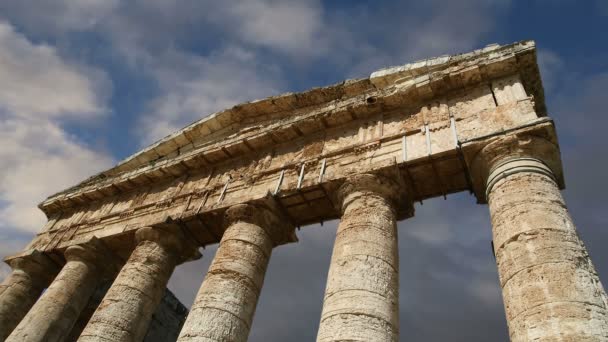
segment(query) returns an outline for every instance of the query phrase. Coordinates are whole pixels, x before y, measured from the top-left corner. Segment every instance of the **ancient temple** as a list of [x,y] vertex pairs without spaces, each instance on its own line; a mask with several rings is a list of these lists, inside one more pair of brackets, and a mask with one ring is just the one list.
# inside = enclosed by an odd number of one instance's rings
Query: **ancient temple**
[[[526,41],[504,46],[492,45],[469,53],[428,59],[371,73],[369,78],[350,80],[334,85],[247,102],[208,116],[142,150],[113,167],[47,199],[39,205],[49,221],[21,253],[4,258],[14,271],[0,286],[0,341],[139,341],[162,334],[157,340],[200,341],[247,341],[269,259],[275,246],[298,242],[294,229],[334,218],[340,220],[330,265],[317,341],[408,341],[405,333],[399,338],[397,221],[414,216],[414,202],[461,191],[473,192],[479,204],[488,204],[491,216],[494,248],[511,341],[608,341],[608,304],[604,290],[559,191],[564,185],[558,142],[553,122],[546,109],[534,42]],[[159,308],[167,303],[166,285],[176,266],[200,257],[199,247],[217,243],[219,247],[184,323],[185,310],[174,303],[159,320]],[[174,320],[170,329],[161,323]]]

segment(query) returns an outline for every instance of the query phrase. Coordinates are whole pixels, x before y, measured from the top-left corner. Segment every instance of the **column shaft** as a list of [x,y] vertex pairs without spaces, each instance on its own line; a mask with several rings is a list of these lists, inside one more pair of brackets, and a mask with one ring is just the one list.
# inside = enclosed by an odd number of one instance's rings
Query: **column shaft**
[[337,233],[329,271],[317,341],[398,341],[398,259],[396,217],[393,205],[385,195],[373,191],[373,186],[358,190],[355,184],[353,189],[349,189],[343,200],[343,213]]
[[540,162],[526,158],[505,163],[489,177],[488,199],[492,220],[495,251],[511,341],[602,341],[608,339],[608,316],[606,295],[584,245],[579,238],[558,187],[549,169]]
[[43,290],[48,284],[32,277],[32,275],[21,269],[16,269],[2,282],[3,291],[0,295],[0,341],[2,341],[9,335],[31,308],[39,297]]
[[0,296],[0,330],[3,338],[5,338],[26,314],[48,284],[36,281],[32,276],[25,271],[20,269],[16,269],[3,281],[2,286],[4,290]]
[[7,263],[13,268],[13,272],[4,280],[0,286],[0,341],[3,341],[15,328],[31,308],[39,297],[43,290],[48,286],[59,271],[58,265],[45,255],[35,250],[33,250],[25,254],[7,260]]
[[273,246],[273,241],[268,231],[256,223],[240,221],[237,217],[236,222],[230,224],[224,233],[212,264],[201,287],[179,336],[178,341],[220,341],[243,342],[247,340],[269,260]]
[[88,302],[81,312],[80,316],[73,326],[69,334],[66,338],[65,342],[73,342],[77,341],[81,334],[84,329],[99,306],[103,298],[109,289],[113,281],[103,281],[97,288],[91,296]]
[[92,262],[96,257],[82,255],[90,253],[83,246],[69,247],[66,253],[66,263],[53,282],[6,340],[6,342],[21,342],[25,341],[38,342],[44,342],[63,341],[70,331],[97,285],[100,278],[100,271]]
[[168,233],[152,228],[142,228],[137,232],[139,243],[120,272],[77,341],[141,341],[144,337],[153,314],[162,299],[168,281],[179,260],[176,244],[169,241],[176,238],[172,233]]

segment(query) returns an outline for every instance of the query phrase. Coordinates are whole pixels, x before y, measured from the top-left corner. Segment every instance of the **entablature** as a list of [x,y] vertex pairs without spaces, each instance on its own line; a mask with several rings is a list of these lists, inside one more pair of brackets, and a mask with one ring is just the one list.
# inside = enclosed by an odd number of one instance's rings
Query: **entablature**
[[[544,102],[537,69],[533,42],[524,42],[506,46],[493,46],[467,54],[431,59],[373,73],[370,79],[347,81],[337,86],[315,89],[299,94],[290,94],[236,106],[230,110],[215,114],[190,126],[135,155],[116,167],[61,193],[53,196],[39,205],[49,218],[56,212],[73,210],[94,201],[142,186],[177,177],[194,170],[211,169],[224,162],[262,152],[310,135],[328,135],[333,128],[360,125],[392,111],[408,112],[403,120],[419,123],[415,130],[427,123],[431,130],[448,122],[445,116],[435,120],[436,109],[444,110],[447,104],[454,112],[467,105],[467,99],[458,100],[458,92],[473,98],[484,95],[470,92],[484,92],[482,85],[487,85],[495,103],[499,104],[513,102],[506,97],[527,94],[535,99],[531,103],[537,116],[544,116]],[[429,114],[415,115],[424,108],[430,108]],[[510,80],[507,76],[516,77],[516,81]],[[504,89],[512,86],[520,89]]]

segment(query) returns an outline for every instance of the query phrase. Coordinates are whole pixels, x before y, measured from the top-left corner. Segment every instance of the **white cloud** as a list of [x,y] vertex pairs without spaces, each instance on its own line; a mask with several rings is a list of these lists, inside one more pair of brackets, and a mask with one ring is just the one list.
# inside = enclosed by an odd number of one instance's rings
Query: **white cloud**
[[49,121],[37,120],[8,119],[0,122],[0,159],[4,161],[0,166],[0,200],[7,204],[0,207],[0,228],[9,228],[13,227],[31,232],[38,232],[45,221],[44,215],[35,205],[45,197],[74,184],[105,167],[110,166],[112,161],[108,156],[90,149],[80,144],[75,138],[71,137],[57,125]]
[[19,0],[17,1],[3,1],[0,5],[2,12],[9,14],[13,18],[19,18],[23,24],[33,31],[45,35],[59,35],[68,31],[79,30],[85,30],[93,28],[102,21],[119,6],[121,0],[45,0],[41,1],[31,0]]
[[72,115],[85,116],[97,115],[103,112],[103,108],[97,100],[97,92],[103,92],[103,88],[97,86],[88,79],[94,77],[103,82],[103,76],[99,73],[81,66],[70,66],[58,56],[56,50],[51,46],[42,44],[36,45],[31,44],[23,35],[16,33],[10,24],[0,21],[0,79],[2,83],[2,90],[0,94],[0,108],[15,115],[26,117],[39,116],[54,117]]
[[320,55],[323,24],[323,7],[318,0],[303,0],[285,1],[263,0],[218,1],[206,0],[161,1],[78,0],[74,1],[63,0],[51,1],[21,0],[0,2],[0,11],[12,19],[18,20],[20,26],[38,35],[46,37],[61,37],[70,32],[92,31],[108,38],[121,53],[135,59],[145,57],[143,49],[163,49],[179,42],[186,36],[191,37],[191,33],[200,31],[210,36],[218,35],[231,42],[252,47],[264,47],[299,57],[303,56]]
[[[159,92],[149,100],[136,122],[137,127],[133,130],[140,138],[142,145],[150,143],[202,117],[244,101],[266,97],[284,90],[279,71],[273,66],[273,62],[262,59],[257,48],[261,47],[299,58],[320,54],[322,50],[319,35],[322,24],[322,5],[316,1],[294,1],[289,3],[263,0],[228,2],[201,1],[167,2],[139,2],[117,3],[113,1],[106,5],[92,0],[78,3],[73,9],[71,2],[59,1],[48,7],[47,13],[58,13],[58,24],[48,22],[39,11],[26,11],[24,5],[0,4],[25,30],[42,36],[50,35],[64,40],[66,32],[80,32],[90,30],[107,39],[113,49],[109,51],[128,63],[137,74],[152,79]],[[179,43],[188,40],[195,40],[192,31],[203,32],[202,38],[216,35],[223,40],[214,41],[214,46],[202,55],[187,50]],[[55,103],[45,101],[49,113],[64,116],[60,108],[63,102],[78,99],[83,103],[80,110],[90,112],[90,108],[84,108],[85,103],[94,105],[95,94],[81,93],[70,99],[53,96]],[[68,87],[86,90],[87,86],[74,87],[74,83],[79,80],[78,75],[61,75],[71,82],[60,82]],[[26,66],[14,72],[16,76],[28,75]],[[14,104],[23,107],[36,105],[17,97],[26,103]],[[58,95],[69,96],[65,89],[57,89]],[[24,108],[31,112],[41,113],[40,108]],[[39,53],[44,58],[49,52]],[[55,75],[48,75],[47,79],[53,79]],[[33,64],[25,60],[24,65]]]
[[[492,28],[491,11],[509,1],[469,0],[459,5],[435,0],[432,5],[396,6],[385,8],[369,5],[358,5],[344,11],[329,14],[317,0],[281,2],[266,0],[223,2],[204,1],[164,2],[134,2],[101,4],[95,0],[79,2],[72,10],[66,1],[56,2],[49,13],[62,12],[61,27],[65,30],[81,31],[89,29],[106,38],[118,55],[127,61],[134,71],[155,80],[159,93],[149,101],[135,128],[143,144],[151,142],[193,121],[242,101],[268,96],[286,89],[281,74],[290,63],[311,69],[321,59],[347,76],[361,76],[388,64],[402,64],[414,58],[467,50]],[[39,11],[19,11],[24,5],[3,5],[26,29],[39,33],[52,25],[41,18]],[[211,39],[211,44],[202,55],[187,48],[183,42]],[[201,32],[200,36],[191,32]]]
[[[100,21],[104,19],[107,15],[118,8],[121,0],[61,0],[59,1],[47,1],[45,2],[54,5],[48,6],[56,10],[55,15],[51,16],[47,12],[45,16],[57,24],[60,28],[69,29],[85,29],[93,27]],[[31,7],[27,10],[32,11]]]
[[488,34],[497,24],[493,14],[496,10],[503,9],[511,2],[507,0],[469,0],[456,2],[452,1],[434,0],[425,3],[427,11],[422,15],[408,16],[410,30],[403,31],[408,40],[405,54],[418,58],[425,58],[447,53],[460,53],[472,48],[477,48],[484,35]]
[[103,95],[107,85],[106,78],[101,71],[68,62],[60,57],[53,46],[32,43],[24,36],[16,32],[9,23],[0,22],[0,120],[0,215],[0,228],[4,231],[38,232],[46,220],[36,205],[47,196],[79,181],[92,173],[110,165],[112,161],[106,154],[89,148],[62,129],[57,120],[88,120],[96,118],[106,112],[103,103]]
[[323,11],[320,3],[313,1],[293,1],[285,2],[262,0],[256,1],[244,1],[232,3],[228,6],[227,11],[234,16],[234,22],[239,24],[233,26],[243,41],[277,49],[285,52],[309,55],[318,55],[326,50],[321,34],[324,25],[323,20]]
[[148,105],[149,111],[140,117],[139,125],[137,130],[144,143],[150,143],[192,122],[219,110],[225,109],[244,101],[263,97],[278,93],[281,88],[281,82],[277,71],[261,62],[250,51],[236,47],[231,47],[206,57],[197,56],[174,51],[158,58],[154,67],[154,75],[161,90],[161,95],[151,101]]
[[410,229],[406,230],[406,233],[416,239],[428,244],[437,244],[441,245],[451,240],[453,236],[452,226],[447,222],[429,222],[428,224],[422,225],[416,225]]
[[[402,64],[414,58],[465,51],[477,45],[481,37],[493,28],[491,12],[508,5],[508,1],[468,0],[463,6],[437,0],[433,8],[422,7],[414,14],[399,6],[390,13],[382,10],[375,12],[374,6],[351,9],[345,14],[333,14],[330,18],[319,2],[311,1],[281,3],[267,0],[207,4],[214,16],[204,16],[205,20],[219,28],[219,34],[226,39],[204,56],[196,55],[168,42],[164,45],[158,43],[142,42],[141,27],[129,30],[128,37],[117,35],[115,41],[126,40],[140,44],[122,44],[127,55],[138,61],[137,66],[146,65],[144,70],[152,74],[160,89],[160,95],[149,102],[148,111],[141,117],[138,128],[143,143],[147,144],[195,120],[243,101],[270,96],[284,90],[282,79],[284,70],[271,67],[278,61],[313,67],[313,62],[321,59],[332,64],[349,76],[361,76],[388,64]],[[379,29],[362,30],[359,26],[368,23],[379,25]],[[276,54],[269,57],[255,46],[273,49]],[[175,14],[176,9],[165,9],[165,13]],[[125,25],[134,25],[131,20]],[[286,54],[289,58],[278,57]]]

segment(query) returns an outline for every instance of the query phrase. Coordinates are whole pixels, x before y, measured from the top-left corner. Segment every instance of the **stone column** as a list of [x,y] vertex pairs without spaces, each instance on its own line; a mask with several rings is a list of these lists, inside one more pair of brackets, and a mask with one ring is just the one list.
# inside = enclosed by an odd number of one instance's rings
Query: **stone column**
[[96,287],[106,270],[106,264],[111,264],[112,260],[108,259],[108,253],[101,241],[94,239],[83,245],[69,247],[65,252],[66,263],[53,282],[6,340],[6,342],[45,342],[64,341]]
[[342,207],[342,217],[338,228],[329,271],[317,341],[399,341],[398,282],[398,256],[395,201],[399,187],[384,177],[367,174],[362,174],[351,178],[342,185],[338,193]]
[[0,342],[4,340],[20,322],[37,300],[42,292],[52,281],[59,271],[58,265],[51,260],[48,256],[35,250],[32,250],[26,254],[11,258],[6,260],[13,270],[11,274],[4,280],[0,286]]
[[191,260],[200,256],[195,245],[190,245],[177,227],[156,228],[146,227],[139,229],[136,233],[137,245],[81,334],[78,341],[141,341],[144,337],[151,319],[164,294],[167,283],[176,265],[186,260]]
[[92,316],[99,306],[103,298],[109,289],[114,279],[107,281],[101,282],[97,288],[93,293],[90,298],[87,304],[83,309],[78,319],[73,326],[69,334],[66,338],[64,342],[73,342],[77,341]]
[[584,245],[578,236],[575,227],[559,190],[554,172],[548,165],[556,164],[544,152],[548,144],[537,138],[514,142],[498,141],[487,146],[480,152],[477,161],[487,170],[486,191],[492,221],[494,247],[511,341],[608,341],[608,315],[606,294]]
[[269,260],[273,247],[282,242],[283,237],[293,232],[293,226],[288,230],[288,225],[270,210],[265,208],[251,205],[237,205],[228,209],[225,216],[226,228],[215,256],[179,336],[178,341],[220,341],[243,342],[247,340]]

